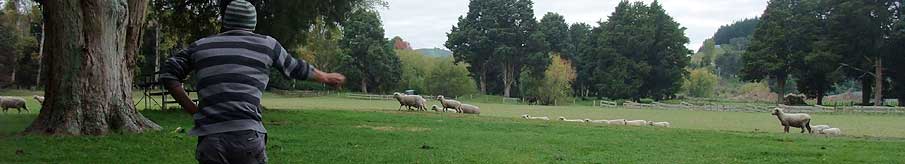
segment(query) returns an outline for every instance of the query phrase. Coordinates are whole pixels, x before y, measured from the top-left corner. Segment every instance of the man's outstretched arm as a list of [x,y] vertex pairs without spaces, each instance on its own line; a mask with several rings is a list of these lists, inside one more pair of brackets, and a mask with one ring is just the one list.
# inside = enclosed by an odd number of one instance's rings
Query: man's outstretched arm
[[312,80],[332,86],[339,89],[345,82],[345,76],[338,73],[329,73],[323,72],[304,61],[293,57],[277,42],[274,46],[274,52],[273,56],[274,60],[274,65],[284,76],[292,79],[305,80]]

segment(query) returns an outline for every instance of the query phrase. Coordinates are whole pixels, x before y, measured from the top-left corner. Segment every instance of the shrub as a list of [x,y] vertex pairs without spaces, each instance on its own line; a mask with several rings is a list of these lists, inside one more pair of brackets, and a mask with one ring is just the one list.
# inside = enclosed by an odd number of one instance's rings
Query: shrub
[[686,79],[685,83],[683,84],[683,88],[688,96],[695,97],[709,97],[713,96],[715,87],[719,81],[717,76],[712,73],[706,69],[697,69],[690,71],[690,75]]

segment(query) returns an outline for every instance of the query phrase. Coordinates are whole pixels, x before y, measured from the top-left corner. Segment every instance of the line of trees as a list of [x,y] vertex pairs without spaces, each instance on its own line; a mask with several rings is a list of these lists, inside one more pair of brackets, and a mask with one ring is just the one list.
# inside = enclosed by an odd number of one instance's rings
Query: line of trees
[[570,94],[585,97],[638,99],[643,98],[666,99],[674,96],[682,86],[683,78],[688,72],[684,69],[688,62],[688,55],[692,52],[683,46],[689,42],[682,27],[669,16],[657,1],[650,3],[621,1],[607,21],[599,22],[597,28],[581,23],[569,25],[565,23],[563,16],[555,13],[548,13],[538,22],[533,15],[533,2],[529,0],[471,0],[467,14],[459,18],[459,23],[452,28],[445,46],[453,51],[456,62],[467,63],[469,72],[475,80],[480,91],[486,94],[500,94],[507,97],[515,96],[530,97],[536,96],[530,88],[546,87],[536,80],[545,79],[544,73],[555,58],[550,57],[557,53],[576,71],[576,79],[568,81]]
[[881,105],[889,93],[896,93],[900,106],[905,98],[901,90],[905,85],[905,70],[900,66],[905,52],[905,25],[903,15],[905,4],[898,0],[828,0],[824,1],[806,0],[771,0],[761,18],[746,53],[742,55],[743,66],[740,77],[747,80],[755,80],[774,79],[777,83],[778,93],[783,96],[787,79],[795,78],[799,92],[816,99],[818,104],[823,104],[823,98],[833,85],[842,80],[848,79],[860,81],[863,95],[862,104],[871,104],[870,98],[874,97],[872,105]]

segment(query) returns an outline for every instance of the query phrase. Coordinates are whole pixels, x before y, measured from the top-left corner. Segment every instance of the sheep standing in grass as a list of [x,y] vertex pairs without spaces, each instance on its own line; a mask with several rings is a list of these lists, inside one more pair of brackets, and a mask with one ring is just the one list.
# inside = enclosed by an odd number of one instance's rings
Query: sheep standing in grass
[[648,124],[647,121],[643,120],[633,120],[629,121],[625,121],[625,125],[634,126],[643,126]]
[[549,118],[544,116],[542,117],[537,117],[529,116],[528,114],[524,114],[523,116],[522,114],[522,118],[532,120],[550,120]]
[[446,98],[442,95],[438,95],[440,96],[437,96],[437,100],[440,101],[441,105],[442,105],[444,110],[449,108],[453,109],[457,109],[455,108],[463,103],[460,102],[455,100],[445,99]]
[[801,133],[804,133],[806,128],[809,133],[813,133],[813,132],[810,126],[811,117],[807,114],[799,113],[784,113],[781,108],[775,108],[771,115],[776,115],[784,129],[784,133],[789,133],[789,127],[801,128]]
[[585,120],[581,119],[567,119],[564,117],[559,117],[559,120],[569,122],[585,122]]
[[832,128],[828,125],[813,125],[815,126],[811,126],[812,131],[814,131],[818,132],[824,129],[827,129]]
[[23,108],[27,113],[29,111],[26,105],[26,100],[22,98],[16,97],[0,97],[0,107],[2,107],[4,113],[5,112],[10,108],[16,108],[18,112],[21,113]]
[[829,128],[825,129],[817,130],[818,134],[833,135],[840,135],[842,134],[841,129],[837,128]]
[[476,106],[468,104],[462,104],[457,107],[457,108],[460,113],[471,114],[480,114],[480,108]]
[[669,122],[658,122],[650,121],[648,124],[651,126],[660,127],[664,127],[668,128],[672,126],[671,125]]
[[33,95],[33,98],[39,102],[39,103],[43,105],[43,103],[45,99],[45,97],[43,96]]
[[412,110],[411,107],[415,107],[416,109],[423,110],[427,110],[426,107],[426,101],[423,97],[416,95],[407,95],[400,93],[396,92],[398,93],[394,93],[394,97],[400,104],[399,110],[403,110],[402,109],[403,106],[407,107],[410,110]]

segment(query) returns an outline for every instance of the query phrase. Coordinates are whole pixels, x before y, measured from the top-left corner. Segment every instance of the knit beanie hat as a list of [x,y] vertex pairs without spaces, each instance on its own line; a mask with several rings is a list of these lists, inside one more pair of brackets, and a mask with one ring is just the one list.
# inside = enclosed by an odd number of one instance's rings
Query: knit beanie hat
[[224,28],[235,30],[247,30],[254,31],[256,24],[256,11],[254,6],[250,3],[244,0],[233,0],[227,7],[224,14],[222,19]]

